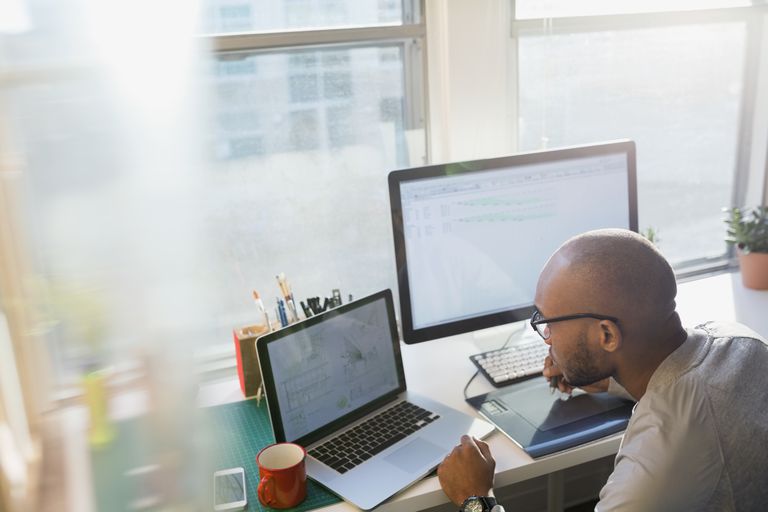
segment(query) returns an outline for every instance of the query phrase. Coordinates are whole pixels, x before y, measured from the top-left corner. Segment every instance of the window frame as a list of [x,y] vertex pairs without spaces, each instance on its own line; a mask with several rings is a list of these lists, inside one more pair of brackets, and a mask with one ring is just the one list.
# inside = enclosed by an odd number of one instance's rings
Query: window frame
[[339,46],[346,48],[365,47],[378,43],[387,44],[401,44],[403,48],[405,95],[404,93],[404,108],[405,130],[423,129],[425,133],[425,153],[427,161],[430,161],[430,127],[426,120],[428,116],[428,81],[426,52],[427,38],[427,31],[425,19],[425,0],[402,0],[403,24],[361,25],[339,28],[317,29],[292,29],[281,31],[242,33],[206,34],[198,37],[208,44],[214,55],[233,54],[246,51],[249,55],[256,53],[277,53],[289,50]]

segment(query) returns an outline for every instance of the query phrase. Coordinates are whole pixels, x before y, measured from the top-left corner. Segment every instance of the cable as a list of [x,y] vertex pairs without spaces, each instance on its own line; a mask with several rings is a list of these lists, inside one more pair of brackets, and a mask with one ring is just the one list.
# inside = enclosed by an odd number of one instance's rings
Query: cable
[[500,350],[506,347],[512,339],[512,338],[518,334],[523,332],[527,326],[527,322],[523,321],[521,326],[511,332],[507,338],[505,342],[498,350]]
[[[508,336],[506,340],[502,346],[498,350],[505,348],[513,338],[513,337],[522,332],[523,332],[526,326],[526,322],[522,322],[522,325],[512,331]],[[467,392],[468,388],[473,380],[476,378],[479,373],[479,368],[467,382],[464,388],[463,393],[465,401],[468,401],[469,397],[468,398]]]
[[467,394],[467,390],[469,386],[471,383],[479,373],[479,370],[476,370],[472,377],[468,380],[464,388],[463,393],[465,401],[468,401],[469,398]]

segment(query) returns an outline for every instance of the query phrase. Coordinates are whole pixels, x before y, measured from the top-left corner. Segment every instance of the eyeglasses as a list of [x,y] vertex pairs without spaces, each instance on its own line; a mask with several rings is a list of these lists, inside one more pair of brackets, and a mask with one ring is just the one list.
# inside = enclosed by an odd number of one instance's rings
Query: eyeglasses
[[591,318],[601,320],[608,320],[618,324],[618,320],[616,317],[587,313],[581,313],[556,317],[550,318],[544,318],[537,308],[531,318],[530,323],[533,329],[546,341],[551,336],[549,324],[557,322],[583,318]]

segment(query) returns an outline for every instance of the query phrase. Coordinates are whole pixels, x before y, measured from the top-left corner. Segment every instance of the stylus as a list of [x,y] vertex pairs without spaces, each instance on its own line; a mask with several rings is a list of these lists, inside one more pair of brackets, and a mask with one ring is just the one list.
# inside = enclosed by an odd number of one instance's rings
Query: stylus
[[549,381],[550,387],[550,394],[553,394],[556,389],[558,389],[559,376],[552,376]]

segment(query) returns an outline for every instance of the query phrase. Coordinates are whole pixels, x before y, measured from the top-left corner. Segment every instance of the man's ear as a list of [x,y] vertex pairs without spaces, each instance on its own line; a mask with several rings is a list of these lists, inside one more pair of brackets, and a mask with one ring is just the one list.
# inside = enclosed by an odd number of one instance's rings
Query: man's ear
[[623,340],[622,333],[615,322],[608,320],[602,320],[599,322],[600,336],[600,347],[605,351],[611,353],[615,352],[621,345]]

